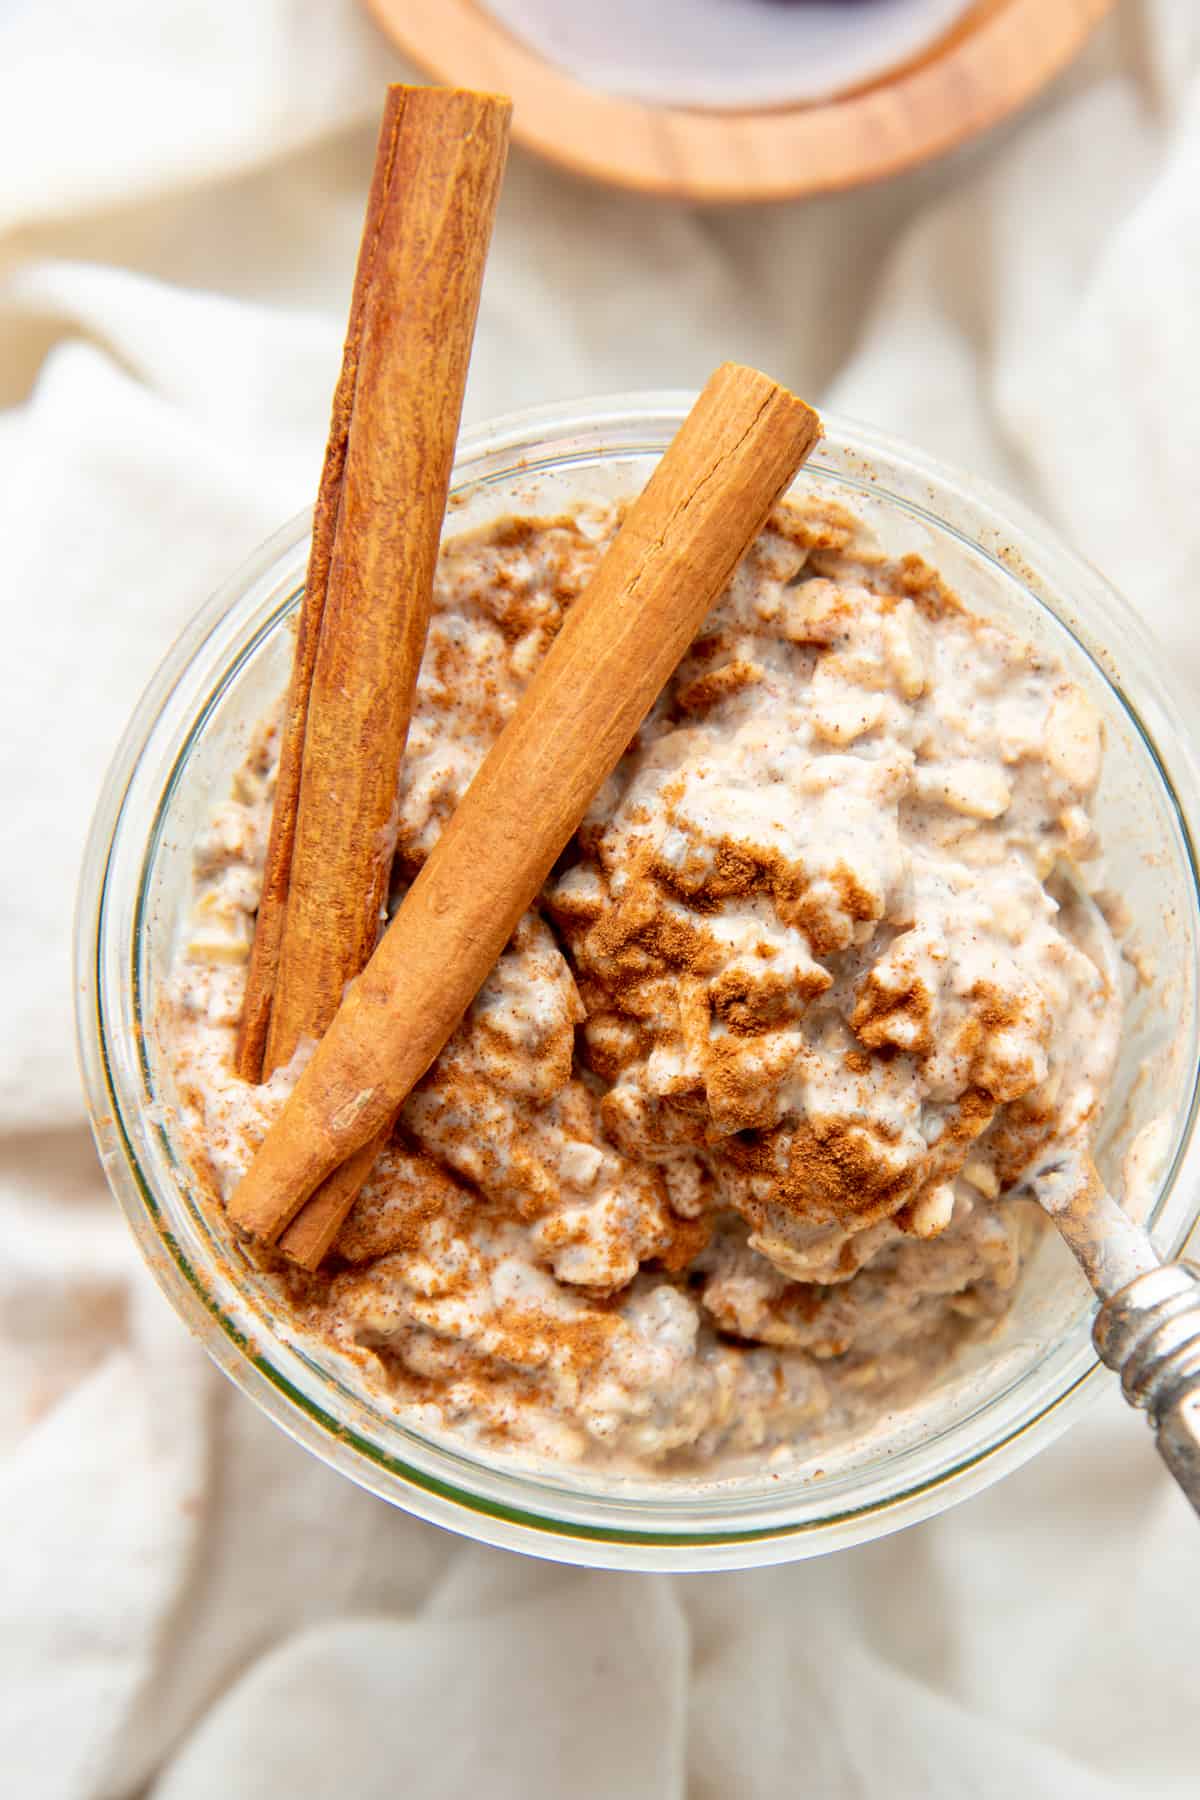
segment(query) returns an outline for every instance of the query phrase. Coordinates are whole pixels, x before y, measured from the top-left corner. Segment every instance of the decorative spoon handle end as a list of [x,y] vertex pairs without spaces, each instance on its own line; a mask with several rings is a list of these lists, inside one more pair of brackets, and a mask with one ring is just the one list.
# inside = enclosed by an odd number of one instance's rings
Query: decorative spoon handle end
[[1093,1343],[1103,1362],[1121,1376],[1123,1392],[1131,1405],[1146,1410],[1163,1459],[1193,1508],[1200,1514],[1200,1271],[1189,1264],[1177,1261],[1144,1271],[1103,1302],[1093,1327]]

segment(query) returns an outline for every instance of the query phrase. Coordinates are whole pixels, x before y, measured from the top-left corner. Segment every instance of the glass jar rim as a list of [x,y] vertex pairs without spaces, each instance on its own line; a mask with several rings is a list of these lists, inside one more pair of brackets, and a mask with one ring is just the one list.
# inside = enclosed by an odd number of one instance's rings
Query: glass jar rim
[[[1097,1362],[1086,1341],[1058,1360],[1045,1390],[997,1412],[994,1441],[959,1448],[949,1462],[923,1467],[918,1446],[898,1452],[911,1477],[902,1491],[870,1491],[831,1514],[805,1505],[789,1489],[785,1506],[746,1508],[712,1482],[706,1509],[692,1523],[669,1499],[589,1500],[586,1489],[511,1467],[480,1482],[475,1461],[431,1442],[431,1455],[416,1462],[383,1451],[375,1435],[328,1411],[288,1345],[263,1346],[232,1282],[219,1294],[171,1226],[130,1126],[129,1109],[142,1103],[120,1076],[107,1003],[124,969],[136,981],[137,944],[115,945],[109,923],[109,884],[145,757],[177,689],[202,654],[228,647],[230,617],[245,612],[304,548],[311,516],[307,511],[282,528],[219,591],[177,641],[144,695],[114,757],[89,836],[76,915],[77,1009],[80,1053],[97,1142],[110,1180],[156,1278],[220,1366],[284,1429],[342,1473],[394,1503],[473,1537],[567,1561],[640,1568],[723,1568],[790,1559],[869,1538],[924,1517],[987,1484],[1059,1435],[1097,1385]],[[826,439],[812,463],[837,464],[837,476],[919,512],[924,485],[930,521],[995,561],[1074,636],[1131,713],[1176,810],[1191,867],[1193,905],[1198,887],[1189,821],[1200,817],[1200,783],[1170,678],[1142,625],[1109,584],[1020,505],[874,429],[828,417]],[[590,458],[622,436],[621,453],[659,453],[695,396],[675,391],[631,394],[522,410],[463,434],[452,487],[456,495],[501,471],[559,468]],[[1138,710],[1127,699],[1112,651],[1113,636],[1138,665]],[[1163,1202],[1172,1194],[1193,1141],[1195,1086]],[[1083,636],[1061,596],[1087,592],[1091,627]],[[245,656],[294,602],[294,588],[240,648]],[[1167,1223],[1173,1250],[1196,1222],[1195,1207]],[[880,477],[902,471],[910,493],[902,501]],[[1173,780],[1155,743],[1165,732],[1172,741]],[[183,750],[172,761],[168,781],[179,779]],[[191,722],[189,744],[203,727],[202,715]],[[1149,701],[1153,730],[1142,719]]]

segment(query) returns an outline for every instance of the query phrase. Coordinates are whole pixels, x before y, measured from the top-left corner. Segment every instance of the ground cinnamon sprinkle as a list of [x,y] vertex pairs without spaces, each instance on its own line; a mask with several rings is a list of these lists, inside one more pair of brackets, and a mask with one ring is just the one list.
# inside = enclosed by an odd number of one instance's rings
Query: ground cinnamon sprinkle
[[[966,1334],[991,1328],[1011,1297],[1030,1230],[1001,1191],[1066,1119],[1086,1132],[1103,1099],[1119,1027],[1120,1001],[1054,880],[1079,845],[1096,769],[1084,714],[1056,736],[1052,709],[1066,705],[1062,672],[970,614],[924,563],[884,558],[840,507],[779,507],[507,946],[470,1013],[406,1105],[397,1131],[319,1275],[276,1277],[306,1329],[331,1341],[415,1423],[512,1454],[693,1471],[850,1428],[942,1366]],[[444,547],[402,783],[392,907],[412,880],[617,527],[617,513],[503,520]],[[197,913],[162,1018],[184,1114],[213,1192],[228,1195],[295,1073],[249,1089],[227,1067],[273,765],[268,726],[197,851]]]

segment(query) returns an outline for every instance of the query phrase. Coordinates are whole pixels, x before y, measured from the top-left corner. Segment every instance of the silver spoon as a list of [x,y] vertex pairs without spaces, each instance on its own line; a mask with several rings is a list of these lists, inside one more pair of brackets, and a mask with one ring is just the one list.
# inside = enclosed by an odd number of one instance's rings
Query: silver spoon
[[1200,1514],[1200,1270],[1184,1261],[1162,1262],[1146,1231],[1132,1220],[1105,1190],[1089,1156],[1063,1150],[1024,1175],[1014,1192],[1030,1192],[1051,1219],[1102,1303],[1093,1326],[1093,1342],[1101,1361],[1121,1375],[1123,1393],[1131,1405],[1146,1410],[1162,1457],[1193,1508]]
[[[1015,1191],[1031,1193],[1052,1221],[1080,1265],[1102,1305],[1093,1324],[1093,1343],[1103,1363],[1120,1374],[1126,1400],[1147,1412],[1162,1456],[1193,1507],[1200,1514],[1200,1271],[1183,1260],[1164,1264],[1147,1234],[1106,1191],[1090,1154],[1061,1139],[1024,1173]],[[1089,928],[1086,949],[1112,992],[1121,991],[1119,951],[1090,893],[1071,864],[1063,863],[1058,870]]]

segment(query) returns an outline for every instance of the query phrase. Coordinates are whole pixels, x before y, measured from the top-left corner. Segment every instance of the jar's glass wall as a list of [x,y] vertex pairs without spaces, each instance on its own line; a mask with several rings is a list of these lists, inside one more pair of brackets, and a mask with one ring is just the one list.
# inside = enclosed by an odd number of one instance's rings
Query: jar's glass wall
[[[1094,1366],[1088,1341],[1089,1297],[1060,1245],[1044,1245],[999,1336],[971,1347],[931,1392],[794,1470],[744,1473],[714,1483],[634,1482],[548,1469],[533,1472],[407,1432],[355,1369],[297,1338],[264,1282],[225,1237],[176,1144],[172,1086],[153,1031],[157,990],[170,964],[190,888],[192,844],[214,804],[228,791],[252,730],[285,683],[292,642],[288,624],[303,578],[307,528],[301,520],[225,593],[173,658],[130,729],[106,816],[100,813],[80,923],[91,995],[82,1012],[84,1057],[110,1171],[162,1283],[204,1329],[220,1359],[284,1424],[339,1467],[402,1503],[493,1540],[545,1527],[597,1534],[581,1560],[688,1565],[705,1537],[731,1540],[730,1559],[753,1562],[871,1534],[919,1515],[980,1479],[981,1460],[1015,1460]],[[1089,690],[1105,717],[1109,753],[1097,811],[1110,859],[1107,881],[1128,900],[1155,977],[1132,995],[1119,1097],[1107,1124],[1102,1153],[1107,1179],[1118,1183],[1128,1149],[1159,1113],[1168,1115],[1154,1187],[1164,1247],[1174,1247],[1186,1222],[1194,1073],[1196,1067],[1197,921],[1195,874],[1183,815],[1192,806],[1196,776],[1150,652],[1097,577],[1026,521],[999,517],[986,497],[868,433],[835,429],[798,484],[863,514],[889,555],[921,554],[979,610],[1045,644]],[[509,510],[556,513],[581,501],[620,499],[640,489],[684,408],[654,401],[500,425],[463,448],[447,533],[469,529]],[[1114,652],[1123,675],[1123,693],[1110,683]],[[1163,778],[1166,759],[1182,796]]]

